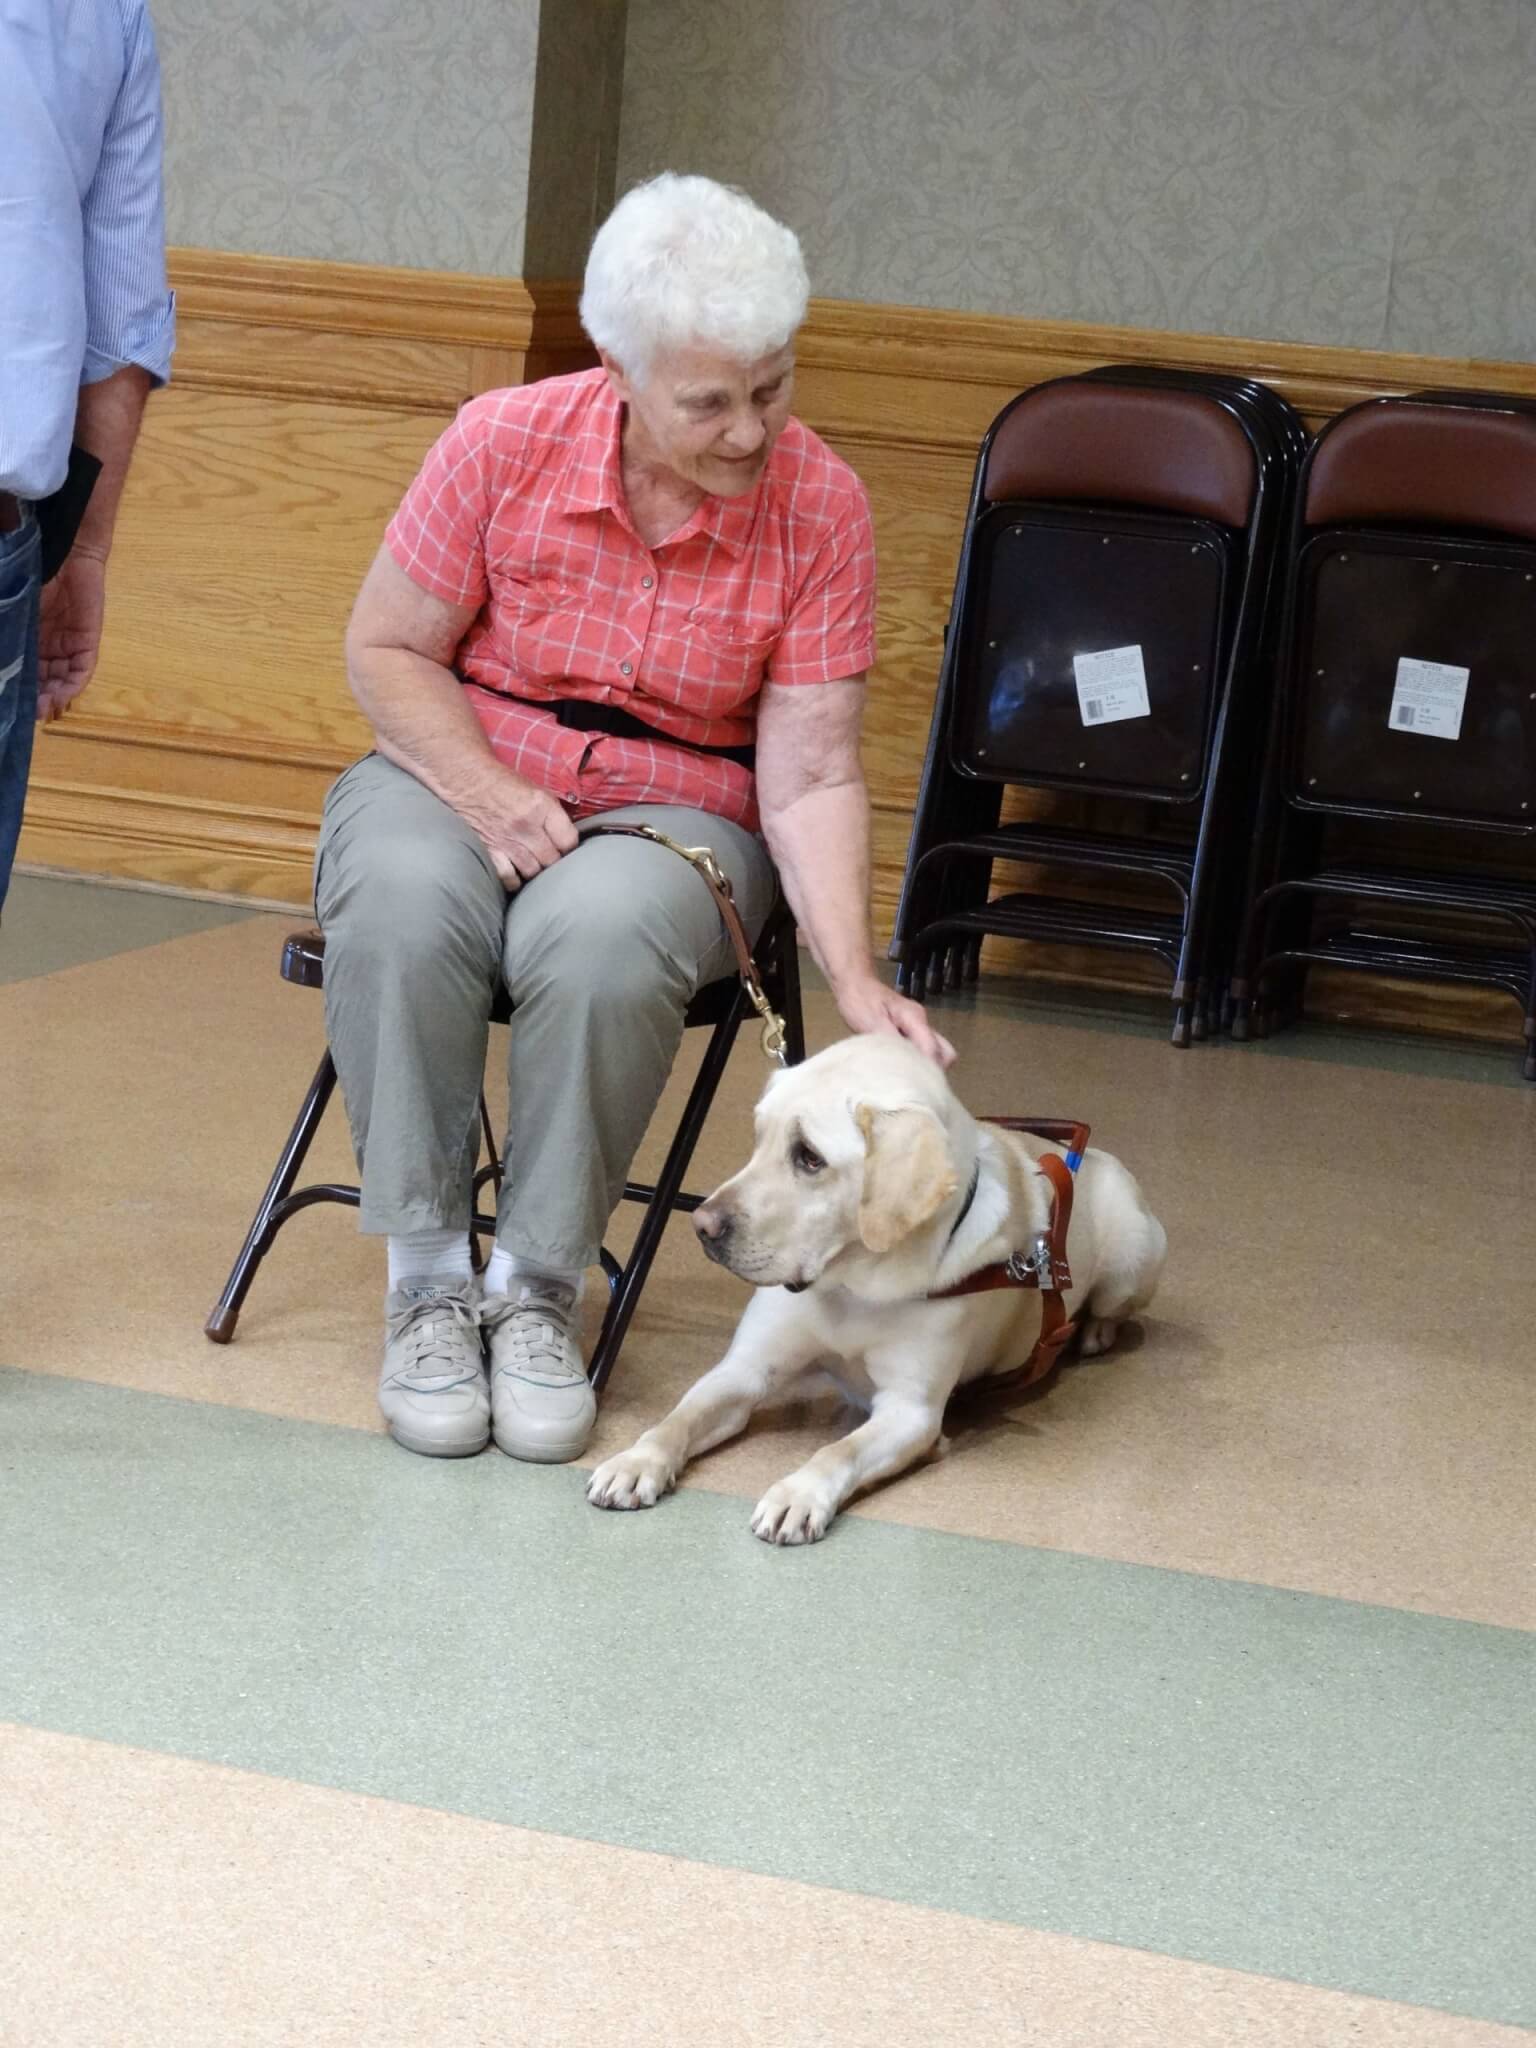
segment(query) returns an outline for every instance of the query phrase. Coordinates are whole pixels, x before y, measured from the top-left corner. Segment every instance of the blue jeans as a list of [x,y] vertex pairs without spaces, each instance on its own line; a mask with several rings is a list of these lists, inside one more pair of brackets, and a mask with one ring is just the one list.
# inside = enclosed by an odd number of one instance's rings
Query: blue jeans
[[38,619],[40,552],[39,532],[34,516],[27,510],[17,531],[0,535],[0,908],[5,900],[20,831],[34,738],[38,680]]

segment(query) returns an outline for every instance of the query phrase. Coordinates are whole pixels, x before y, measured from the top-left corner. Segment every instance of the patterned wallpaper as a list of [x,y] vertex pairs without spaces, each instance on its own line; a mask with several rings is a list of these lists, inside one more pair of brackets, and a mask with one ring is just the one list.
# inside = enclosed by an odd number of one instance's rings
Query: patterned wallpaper
[[663,167],[704,171],[742,185],[801,231],[819,294],[1096,322],[1520,359],[1536,356],[1536,0],[630,0],[619,187]]
[[404,0],[150,0],[162,58],[167,124],[167,209],[170,240],[197,246],[425,268],[516,274],[522,263],[539,0],[455,0],[435,7]]

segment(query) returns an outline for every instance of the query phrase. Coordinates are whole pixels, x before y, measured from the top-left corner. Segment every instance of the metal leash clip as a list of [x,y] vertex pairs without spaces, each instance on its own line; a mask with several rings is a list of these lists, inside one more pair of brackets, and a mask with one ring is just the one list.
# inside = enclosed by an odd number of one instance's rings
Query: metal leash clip
[[732,885],[720,865],[712,847],[707,845],[690,847],[665,839],[658,833],[656,837],[686,859],[700,871],[710,885],[734,901]]
[[1048,1234],[1041,1233],[1028,1251],[1015,1251],[1007,1261],[1008,1275],[1018,1284],[1028,1286],[1033,1284],[1047,1289],[1053,1284],[1054,1266]]
[[785,1022],[772,1007],[754,969],[753,977],[744,981],[748,997],[762,1022],[760,1042],[763,1055],[783,1067],[787,1065],[787,1032]]

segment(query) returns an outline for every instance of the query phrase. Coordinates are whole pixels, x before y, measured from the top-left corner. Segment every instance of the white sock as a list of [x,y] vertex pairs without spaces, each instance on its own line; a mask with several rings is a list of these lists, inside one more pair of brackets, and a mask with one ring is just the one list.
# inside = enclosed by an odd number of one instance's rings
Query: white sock
[[388,1287],[393,1293],[406,1281],[469,1282],[473,1276],[467,1229],[428,1229],[388,1238]]
[[536,1281],[551,1282],[570,1289],[579,1298],[583,1277],[581,1270],[549,1266],[518,1258],[503,1246],[495,1244],[484,1273],[484,1292],[488,1295],[512,1295],[518,1291],[519,1283]]

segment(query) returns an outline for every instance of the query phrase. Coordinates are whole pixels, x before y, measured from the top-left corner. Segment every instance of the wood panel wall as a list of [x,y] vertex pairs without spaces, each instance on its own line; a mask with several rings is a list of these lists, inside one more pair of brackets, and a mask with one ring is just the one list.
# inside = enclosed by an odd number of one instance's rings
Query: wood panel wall
[[[67,719],[40,733],[22,858],[38,865],[304,904],[324,789],[367,740],[341,674],[340,639],[352,596],[393,508],[424,452],[467,395],[585,364],[574,287],[185,250],[172,254],[181,330],[173,384],[151,403],[110,570],[108,640],[98,681]],[[1248,372],[1277,385],[1314,425],[1359,398],[1434,384],[1536,393],[1536,364],[1488,364],[824,301],[814,303],[800,343],[796,411],[853,462],[874,501],[881,561],[880,656],[871,699],[867,757],[876,817],[876,916],[883,936],[895,905],[975,449],[991,417],[1021,388],[1104,362],[1141,360]],[[1340,999],[1364,1013],[1509,1032],[1511,1012],[1477,993],[1404,998],[1376,983]],[[1135,985],[1134,964],[1074,953],[1051,963],[1073,978]]]
[[396,270],[179,250],[172,255],[180,324],[173,382],[149,406],[109,568],[108,627],[101,669],[88,694],[66,719],[40,732],[21,858],[48,866],[296,904],[307,902],[316,823],[328,783],[368,742],[341,672],[341,636],[352,598],[392,511],[427,449],[467,395],[562,370],[588,360],[571,288]]

